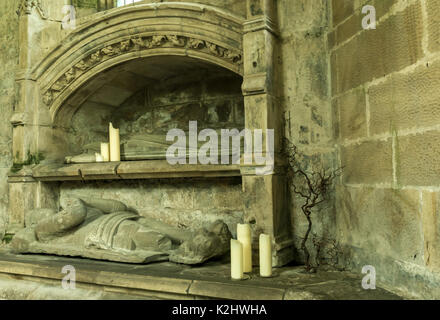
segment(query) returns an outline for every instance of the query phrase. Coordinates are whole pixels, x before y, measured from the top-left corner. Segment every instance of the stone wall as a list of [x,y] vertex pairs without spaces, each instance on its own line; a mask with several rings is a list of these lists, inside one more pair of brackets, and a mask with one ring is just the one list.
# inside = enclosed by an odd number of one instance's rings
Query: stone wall
[[[360,272],[363,265],[372,265],[376,267],[378,281],[425,298],[440,297],[439,278],[436,274],[440,266],[440,247],[438,215],[439,180],[440,98],[440,3],[436,0],[332,0],[332,29],[329,35],[332,75],[332,104],[336,115],[335,124],[341,166],[345,167],[337,193],[337,236],[345,246],[348,266]],[[362,25],[362,7],[368,4],[376,8],[378,22],[376,30],[363,30]]]
[[[194,0],[190,1],[186,0],[145,0],[140,2],[140,4],[145,3],[150,3],[173,2],[187,2],[196,3],[213,6],[225,9],[232,12],[237,15],[245,16],[246,8],[245,3],[246,5],[246,0]],[[137,4],[139,3],[134,3]]]
[[98,2],[95,0],[72,0],[72,5],[76,8],[77,16],[80,18],[97,12],[98,10]]
[[[333,117],[330,99],[330,88],[329,61],[327,43],[327,33],[329,26],[329,11],[330,7],[328,1],[302,1],[280,0],[278,4],[278,17],[280,29],[280,37],[281,49],[278,61],[281,89],[280,96],[285,118],[285,136],[298,147],[300,153],[305,154],[303,165],[309,169],[311,164],[331,169],[337,166],[334,144],[333,123]],[[314,223],[312,233],[318,238],[333,238],[335,217],[334,200],[328,200],[312,218]],[[301,210],[304,200],[291,192],[290,210],[295,246],[299,250],[301,241],[307,229],[307,221]],[[312,253],[317,250],[310,240],[309,249]],[[301,261],[302,252],[298,250],[297,255],[297,260]]]
[[18,3],[14,0],[4,0],[0,2],[0,16],[1,18],[0,25],[0,103],[1,120],[0,121],[0,235],[1,235],[4,223],[8,216],[8,192],[7,175],[12,163],[12,128],[9,121],[12,115],[15,104],[15,77],[16,67],[18,63],[18,21],[16,12]]
[[243,212],[241,204],[242,193],[241,178],[228,178],[211,180],[205,178],[202,180],[198,179],[148,180],[136,180],[114,181],[110,184],[106,181],[86,182],[63,182],[60,187],[60,203],[62,207],[67,197],[92,197],[119,200],[135,210],[142,216],[151,217],[178,228],[195,230],[202,227],[207,227],[213,222],[220,219],[226,223],[233,234],[237,235],[235,225],[243,221]]

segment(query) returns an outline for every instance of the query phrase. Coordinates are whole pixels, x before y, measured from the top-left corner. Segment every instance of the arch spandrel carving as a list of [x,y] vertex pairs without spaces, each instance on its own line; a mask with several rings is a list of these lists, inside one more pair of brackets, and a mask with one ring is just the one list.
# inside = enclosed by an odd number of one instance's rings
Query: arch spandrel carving
[[120,64],[134,59],[160,55],[177,56],[186,56],[203,60],[223,67],[241,75],[243,74],[242,25],[240,18],[228,14],[215,8],[191,4],[175,4],[165,3],[159,4],[138,6],[110,10],[107,15],[98,15],[92,19],[88,19],[66,38],[63,44],[46,56],[32,72],[32,78],[36,79],[39,85],[43,103],[50,111],[52,122],[56,119],[57,114],[64,101],[83,84],[101,72]]

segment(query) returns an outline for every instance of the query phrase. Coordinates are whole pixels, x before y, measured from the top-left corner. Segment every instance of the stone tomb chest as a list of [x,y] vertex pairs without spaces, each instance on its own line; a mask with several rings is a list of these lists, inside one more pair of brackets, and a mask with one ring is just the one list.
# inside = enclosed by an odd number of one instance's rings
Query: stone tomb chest
[[[119,200],[145,217],[154,218],[174,227],[188,230],[204,227],[219,219],[225,221],[234,236],[236,223],[244,222],[252,224],[255,249],[260,232],[273,235],[273,260],[275,267],[286,263],[292,259],[292,247],[286,198],[286,181],[279,155],[283,131],[274,75],[276,71],[277,31],[273,0],[234,1],[233,13],[229,1],[172,2],[151,3],[146,1],[93,14],[78,20],[74,29],[60,30],[60,23],[49,19],[43,14],[44,7],[20,11],[20,71],[18,76],[19,96],[11,123],[13,127],[13,147],[15,167],[9,177],[10,207],[8,229],[12,234],[26,227],[26,214],[31,210],[41,208],[61,209],[71,197],[88,197]],[[275,129],[275,169],[271,174],[257,175],[257,164],[169,164],[163,155],[168,145],[164,136],[174,127],[188,132],[189,121],[197,121],[198,129]],[[99,152],[99,144],[108,140],[108,122],[120,129],[122,161],[99,163],[66,163],[66,157]]]

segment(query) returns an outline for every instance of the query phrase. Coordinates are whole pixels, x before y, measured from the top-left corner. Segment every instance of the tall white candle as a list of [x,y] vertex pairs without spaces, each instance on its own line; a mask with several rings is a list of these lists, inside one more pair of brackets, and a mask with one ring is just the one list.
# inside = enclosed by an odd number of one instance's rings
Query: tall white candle
[[110,123],[109,126],[110,149],[110,161],[115,162],[120,161],[120,140],[119,129],[114,129],[112,123]]
[[231,278],[235,280],[241,280],[244,278],[243,273],[243,248],[241,243],[237,240],[231,239]]
[[95,153],[95,158],[96,162],[103,162],[103,158],[101,154],[97,153]]
[[243,248],[243,272],[248,273],[252,272],[252,248],[251,229],[249,224],[237,224],[237,240],[242,244]]
[[272,275],[272,255],[271,236],[266,234],[261,234],[259,240],[259,248],[260,270],[260,276],[265,277],[271,277]]
[[110,161],[110,148],[109,143],[101,143],[101,154],[103,158],[103,161],[106,162]]

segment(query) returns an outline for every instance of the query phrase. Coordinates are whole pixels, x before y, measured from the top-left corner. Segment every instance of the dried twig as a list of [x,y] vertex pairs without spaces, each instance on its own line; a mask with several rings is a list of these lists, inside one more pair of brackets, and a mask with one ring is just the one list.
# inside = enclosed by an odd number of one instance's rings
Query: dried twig
[[[329,190],[335,179],[337,177],[341,174],[342,168],[335,170],[327,170],[322,167],[315,171],[309,172],[305,169],[303,167],[298,158],[299,156],[297,146],[292,143],[287,139],[285,139],[284,149],[285,155],[288,161],[288,175],[290,183],[294,193],[300,196],[304,199],[304,203],[301,208],[308,222],[308,227],[304,237],[301,243],[301,249],[305,255],[306,269],[311,270],[310,254],[306,245],[308,239],[313,225],[311,217],[314,208],[326,201]],[[304,183],[294,183],[298,179]]]

